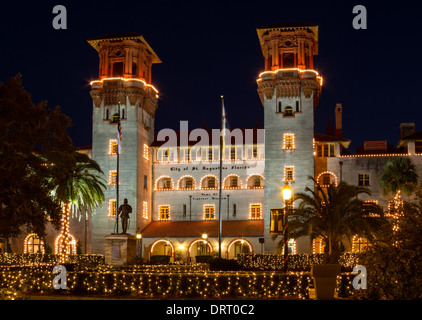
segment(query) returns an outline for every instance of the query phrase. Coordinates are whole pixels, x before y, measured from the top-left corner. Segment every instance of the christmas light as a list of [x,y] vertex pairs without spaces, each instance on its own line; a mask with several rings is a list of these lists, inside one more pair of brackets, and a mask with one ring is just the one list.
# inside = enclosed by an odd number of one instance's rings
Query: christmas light
[[312,69],[302,69],[304,70],[297,68],[283,68],[279,69],[271,71],[265,71],[259,74],[257,81],[262,81],[262,76],[267,75],[275,75],[280,72],[287,72],[296,71],[300,73],[306,73],[310,72],[315,74],[317,80],[319,80],[322,87],[323,83],[323,79],[319,74],[318,72]]
[[94,80],[90,82],[91,87],[93,84],[100,83],[102,84],[105,81],[112,81],[119,80],[127,82],[130,81],[134,81],[144,83],[142,84],[146,87],[152,88],[156,93],[157,94],[159,93],[157,89],[152,85],[151,84],[147,84],[143,79],[131,78],[125,79],[127,78],[117,77],[111,77],[107,78],[104,78],[100,80]]

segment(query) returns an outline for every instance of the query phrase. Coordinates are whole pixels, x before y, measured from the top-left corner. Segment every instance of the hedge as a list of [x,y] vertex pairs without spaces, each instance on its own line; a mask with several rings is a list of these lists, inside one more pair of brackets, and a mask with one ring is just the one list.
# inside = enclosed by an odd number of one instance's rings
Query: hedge
[[[34,265],[47,264],[56,265],[60,264],[60,255],[53,254],[31,253],[0,253],[0,265]],[[79,254],[77,255],[69,255],[68,263],[74,263],[84,265],[101,265],[105,263],[104,255],[94,254]]]
[[308,290],[311,279],[310,275],[300,273],[287,275],[282,273],[273,272],[253,273],[237,272],[161,273],[87,272],[67,272],[67,289],[56,291],[51,284],[55,276],[51,271],[40,268],[32,268],[32,270],[3,270],[0,274],[0,289],[15,290],[24,293],[56,293],[98,295],[135,295],[141,297],[217,297],[221,298],[228,297],[243,297],[250,298],[265,297],[270,298],[286,296],[294,296],[304,299],[308,297]]
[[[268,271],[279,271],[283,270],[283,255],[275,254],[253,254],[250,253],[246,254],[238,254],[237,260],[243,270]],[[288,258],[288,270],[299,271],[310,271],[312,265],[324,263],[324,254],[291,254]],[[359,264],[358,262],[359,254],[353,253],[341,253],[339,263],[343,266],[342,271],[351,271],[355,265]]]

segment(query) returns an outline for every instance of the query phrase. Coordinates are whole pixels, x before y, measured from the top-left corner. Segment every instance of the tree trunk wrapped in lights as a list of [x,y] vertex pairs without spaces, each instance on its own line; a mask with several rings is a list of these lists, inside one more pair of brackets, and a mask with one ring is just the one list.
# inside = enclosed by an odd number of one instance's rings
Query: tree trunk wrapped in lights
[[69,223],[70,207],[70,203],[68,202],[63,205],[62,226],[62,230],[61,237],[59,245],[59,251],[61,263],[66,263],[68,259],[69,237]]
[[104,183],[105,180],[93,172],[103,173],[101,169],[97,163],[86,155],[81,153],[75,152],[72,157],[63,157],[63,155],[57,154],[49,160],[55,165],[50,166],[52,171],[53,181],[55,187],[53,194],[61,203],[63,208],[62,217],[62,230],[61,239],[58,245],[62,263],[66,262],[70,252],[69,248],[70,240],[69,228],[70,210],[72,207],[78,214],[85,213],[90,209],[101,206],[104,200],[104,195],[103,191],[106,187]]

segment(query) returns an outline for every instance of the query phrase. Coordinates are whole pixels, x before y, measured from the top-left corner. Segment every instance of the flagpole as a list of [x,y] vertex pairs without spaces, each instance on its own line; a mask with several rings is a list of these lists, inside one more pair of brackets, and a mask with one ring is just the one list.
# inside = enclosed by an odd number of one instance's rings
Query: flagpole
[[219,258],[221,258],[221,247],[222,227],[222,174],[223,152],[223,144],[224,134],[223,130],[225,130],[224,125],[223,111],[224,105],[223,95],[221,95],[221,123],[220,144],[220,157],[219,178],[219,247],[218,245],[219,251]]
[[118,119],[117,128],[118,132],[117,137],[118,141],[117,154],[117,161],[116,180],[116,232],[118,235],[119,231],[119,218],[118,220],[119,214],[118,210],[119,208],[119,163],[120,147],[121,149],[120,142],[120,115],[120,103],[118,106]]

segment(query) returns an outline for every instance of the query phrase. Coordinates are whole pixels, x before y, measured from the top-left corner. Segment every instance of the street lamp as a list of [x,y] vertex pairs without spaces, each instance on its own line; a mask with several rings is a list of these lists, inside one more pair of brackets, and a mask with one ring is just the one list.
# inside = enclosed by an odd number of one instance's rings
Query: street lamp
[[137,245],[137,255],[140,259],[142,256],[142,234],[138,232],[136,233]]
[[286,184],[282,190],[282,195],[284,203],[284,209],[283,222],[284,228],[283,232],[284,246],[284,273],[288,273],[288,266],[287,268],[288,260],[288,221],[289,207],[292,196],[292,190],[288,183],[286,183]]

